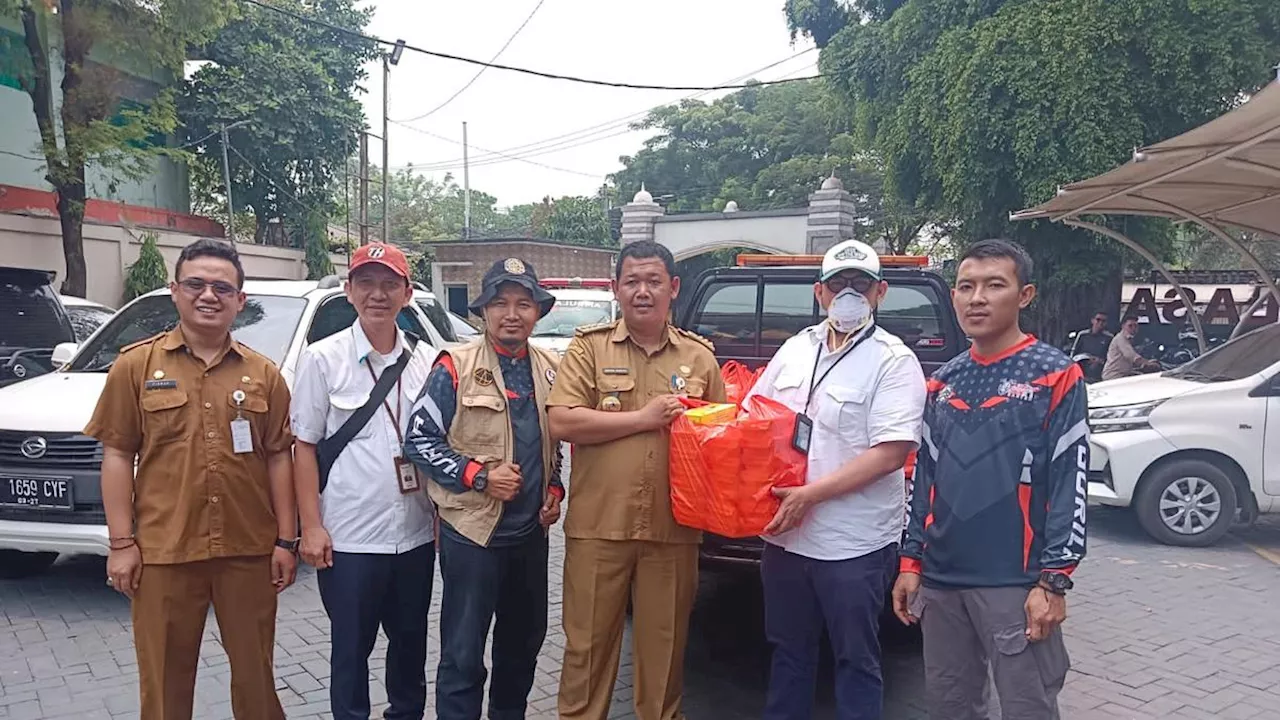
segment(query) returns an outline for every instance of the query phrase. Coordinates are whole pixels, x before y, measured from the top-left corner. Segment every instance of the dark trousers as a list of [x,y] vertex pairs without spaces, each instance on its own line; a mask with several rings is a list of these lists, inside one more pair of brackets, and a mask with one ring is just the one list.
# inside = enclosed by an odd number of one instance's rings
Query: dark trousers
[[765,633],[773,651],[764,720],[809,720],[812,714],[822,632],[825,627],[830,638],[835,664],[835,693],[838,720],[879,720],[882,714],[883,696],[880,647],[878,638],[879,618],[897,554],[894,545],[858,558],[840,561],[820,561],[787,552],[766,542],[761,567],[765,604]]
[[443,591],[441,619],[441,658],[437,674],[436,709],[438,720],[478,720],[481,716],[487,670],[483,659],[491,622],[494,626],[492,648],[493,676],[489,691],[489,719],[494,720],[523,720],[539,654],[546,635],[548,603],[548,539],[540,529],[516,545],[484,548],[441,532],[440,556]]
[[320,595],[331,624],[331,670],[330,699],[334,720],[367,720],[370,716],[368,660],[374,646],[379,625],[387,636],[386,686],[390,706],[383,715],[388,720],[421,720],[424,714],[426,695],[425,667],[427,642],[427,619],[431,597],[435,557],[435,546],[430,543],[400,554],[333,553],[333,567],[317,572]]

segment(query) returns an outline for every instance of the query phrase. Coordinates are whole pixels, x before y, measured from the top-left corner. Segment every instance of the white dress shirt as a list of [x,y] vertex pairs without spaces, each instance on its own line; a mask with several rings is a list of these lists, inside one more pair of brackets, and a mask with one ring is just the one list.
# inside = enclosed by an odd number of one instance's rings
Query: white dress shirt
[[[434,508],[425,491],[425,482],[420,476],[421,491],[402,495],[394,459],[404,454],[391,417],[397,406],[397,393],[394,387],[385,400],[392,412],[381,406],[364,428],[357,433],[335,461],[320,500],[323,525],[329,532],[335,552],[382,554],[399,554],[432,542],[434,535]],[[396,347],[387,355],[376,352],[358,321],[353,326],[309,346],[302,353],[295,378],[291,408],[292,428],[297,439],[314,445],[337,432],[347,418],[366,403],[375,383],[368,368],[377,376],[396,361],[407,344],[404,334],[398,331]],[[412,407],[427,380],[436,351],[424,340],[418,344],[399,381],[400,438],[407,434]]]
[[[897,336],[878,328],[840,360],[847,347],[830,350],[826,345],[827,325],[823,323],[806,329],[786,342],[775,355],[750,394],[771,397],[798,413],[804,413],[812,382],[817,384],[806,415],[813,421],[806,482],[812,483],[823,479],[860,454],[878,444],[895,441],[919,442],[926,394],[925,379],[918,359]],[[855,492],[828,500],[811,508],[797,529],[763,539],[793,553],[820,560],[846,560],[869,554],[901,540],[905,514],[904,472],[900,469]]]

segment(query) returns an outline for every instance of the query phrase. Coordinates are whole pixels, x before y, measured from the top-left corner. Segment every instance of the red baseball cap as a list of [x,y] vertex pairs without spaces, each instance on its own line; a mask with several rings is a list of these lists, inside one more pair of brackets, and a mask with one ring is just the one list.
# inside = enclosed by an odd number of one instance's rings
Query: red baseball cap
[[381,264],[407,280],[411,278],[406,256],[397,246],[380,242],[372,242],[360,246],[353,254],[348,270],[349,274],[362,266],[372,263]]

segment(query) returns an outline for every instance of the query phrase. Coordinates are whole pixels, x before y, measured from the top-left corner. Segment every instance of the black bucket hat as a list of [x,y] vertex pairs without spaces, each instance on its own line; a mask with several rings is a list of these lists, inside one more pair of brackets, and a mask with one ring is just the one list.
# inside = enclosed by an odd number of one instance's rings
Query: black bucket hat
[[483,316],[484,309],[497,295],[501,285],[508,282],[516,284],[529,290],[539,307],[540,313],[539,318],[544,317],[550,312],[556,301],[554,297],[540,285],[535,271],[532,265],[522,260],[514,257],[496,261],[483,277],[481,293],[469,306],[470,311],[477,316]]

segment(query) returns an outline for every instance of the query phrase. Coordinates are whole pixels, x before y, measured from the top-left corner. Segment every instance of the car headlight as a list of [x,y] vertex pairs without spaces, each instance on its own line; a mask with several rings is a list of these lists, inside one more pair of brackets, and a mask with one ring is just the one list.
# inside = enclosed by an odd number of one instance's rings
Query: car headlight
[[1149,417],[1153,410],[1165,401],[1163,399],[1155,401],[1137,404],[1096,408],[1091,408],[1088,413],[1088,421],[1091,432],[1096,433],[1115,432],[1145,428],[1150,426]]

